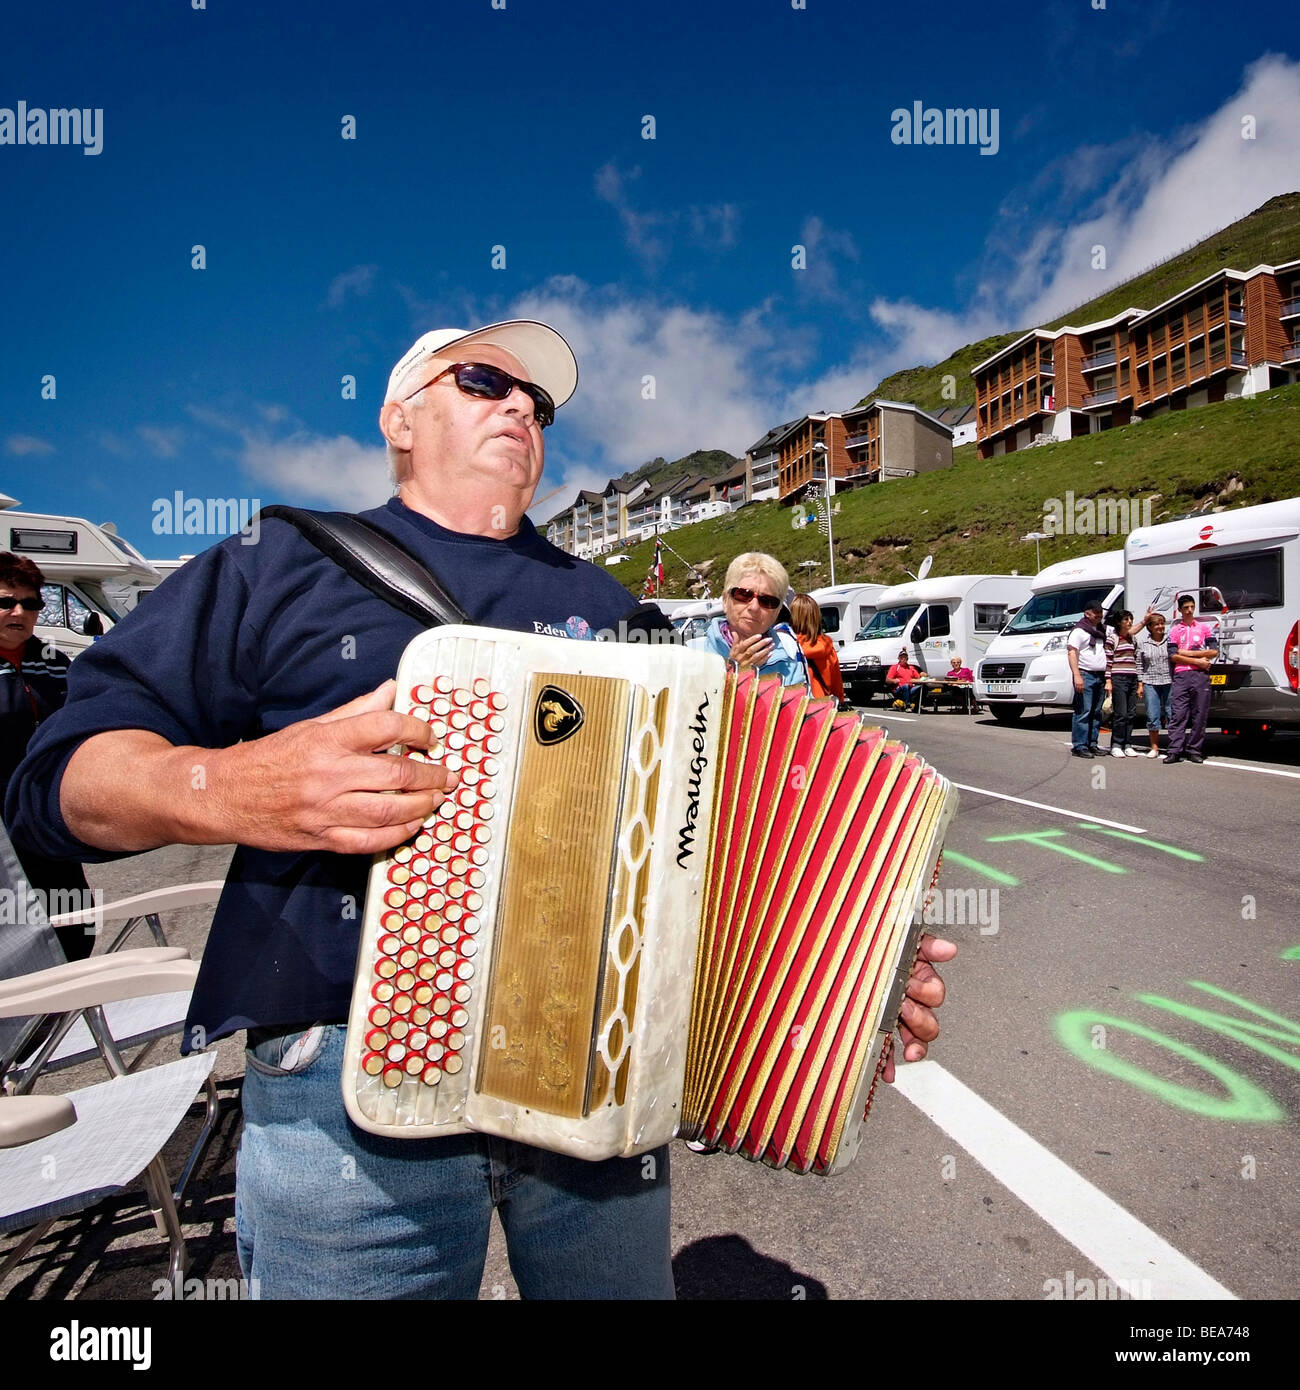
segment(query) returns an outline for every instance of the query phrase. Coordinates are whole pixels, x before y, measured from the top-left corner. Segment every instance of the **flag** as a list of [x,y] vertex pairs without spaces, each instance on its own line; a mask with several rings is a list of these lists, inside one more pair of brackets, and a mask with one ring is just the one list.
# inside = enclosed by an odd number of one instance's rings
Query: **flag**
[[654,567],[655,577],[658,584],[662,585],[664,577],[662,558],[662,541],[656,537],[656,542],[654,562]]

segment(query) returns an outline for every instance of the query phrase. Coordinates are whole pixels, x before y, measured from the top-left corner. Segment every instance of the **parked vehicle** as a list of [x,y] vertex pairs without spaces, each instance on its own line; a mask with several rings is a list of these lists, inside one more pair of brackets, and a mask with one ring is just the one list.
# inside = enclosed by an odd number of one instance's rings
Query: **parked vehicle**
[[1236,510],[1195,517],[1132,531],[1125,545],[1125,581],[1132,611],[1139,617],[1153,604],[1173,619],[1177,595],[1187,592],[1198,597],[1198,617],[1216,626],[1220,658],[1211,668],[1210,726],[1245,736],[1264,736],[1279,728],[1300,728],[1300,497]]
[[679,634],[683,644],[688,644],[692,641],[705,635],[709,624],[713,618],[722,614],[724,610],[721,600],[710,600],[682,605],[671,615],[671,619]]
[[821,609],[824,630],[838,649],[853,640],[870,619],[875,610],[876,598],[888,587],[880,584],[845,584],[813,590],[810,596],[818,602]]
[[[134,547],[117,534],[111,524],[96,525],[82,518],[47,514],[26,514],[11,509],[0,512],[0,548],[31,559],[47,578],[42,590],[44,605],[35,633],[72,657],[121,620],[127,609],[120,596],[123,586],[150,591],[163,578]],[[116,600],[107,590],[110,583],[119,591]]]
[[1047,566],[1033,578],[1030,597],[988,646],[985,657],[973,668],[976,678],[976,698],[987,705],[998,722],[1011,723],[1019,719],[1028,707],[1071,709],[1075,692],[1066,649],[1066,637],[1080,619],[1087,602],[1102,602],[1109,622],[1124,606],[1124,551],[1117,550],[1068,560]]
[[883,590],[875,599],[876,610],[855,640],[842,648],[839,657],[846,688],[856,702],[866,702],[883,689],[887,673],[901,649],[907,648],[912,661],[929,675],[940,676],[948,671],[950,655],[960,655],[971,670],[1006,623],[1008,612],[1024,603],[1030,596],[1031,580],[1027,575],[957,575],[944,577],[927,577]]

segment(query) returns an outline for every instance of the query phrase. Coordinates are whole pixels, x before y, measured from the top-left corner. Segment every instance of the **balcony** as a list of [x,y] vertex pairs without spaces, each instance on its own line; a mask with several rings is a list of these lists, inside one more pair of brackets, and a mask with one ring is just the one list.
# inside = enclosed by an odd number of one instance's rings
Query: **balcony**
[[1245,350],[1237,349],[1233,349],[1230,353],[1231,366],[1245,368],[1247,365],[1247,355]]
[[1119,398],[1118,388],[1113,387],[1099,392],[1085,394],[1083,398],[1083,407],[1087,408],[1107,405],[1116,403]]
[[1283,302],[1281,306],[1280,317],[1284,318],[1300,316],[1300,297],[1296,297]]
[[1282,360],[1284,363],[1295,362],[1300,362],[1300,341],[1289,345],[1285,348],[1282,354]]
[[1117,353],[1112,348],[1084,358],[1081,367],[1083,371],[1092,371],[1116,365],[1117,361]]
[[1040,376],[1054,376],[1054,366],[1052,360],[1048,359],[1046,360],[1040,360],[1038,370]]
[[1228,319],[1232,324],[1239,325],[1243,325],[1247,322],[1244,307],[1240,306],[1230,306],[1228,310]]
[[845,448],[850,449],[864,445],[870,442],[872,438],[871,434],[861,434],[847,438],[845,442]]

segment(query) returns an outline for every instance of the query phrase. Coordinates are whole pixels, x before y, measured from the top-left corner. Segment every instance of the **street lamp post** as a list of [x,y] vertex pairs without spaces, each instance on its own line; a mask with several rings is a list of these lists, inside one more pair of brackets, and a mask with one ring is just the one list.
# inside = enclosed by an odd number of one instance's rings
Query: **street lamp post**
[[832,474],[830,455],[826,444],[822,442],[815,442],[812,447],[814,455],[823,454],[826,474],[824,492],[830,570],[830,586],[835,587],[835,568],[832,511],[831,505],[834,493],[834,480]]
[[1051,534],[1038,531],[1033,531],[1022,536],[1021,540],[1026,542],[1030,540],[1034,541],[1036,548],[1036,572],[1041,571],[1041,560],[1040,543],[1042,539],[1052,539]]

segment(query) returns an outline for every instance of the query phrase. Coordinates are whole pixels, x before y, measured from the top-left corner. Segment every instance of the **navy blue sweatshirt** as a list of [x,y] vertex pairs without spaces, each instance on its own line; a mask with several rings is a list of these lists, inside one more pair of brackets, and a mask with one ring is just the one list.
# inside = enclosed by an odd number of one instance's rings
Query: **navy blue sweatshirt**
[[[234,536],[191,560],[124,620],[71,664],[67,705],[39,728],[10,786],[5,815],[14,840],[54,857],[100,862],[124,856],[88,847],[69,832],[60,813],[60,783],[67,761],[86,738],[113,729],[153,730],[175,745],[221,748],[313,718],[372,690],[396,672],[399,656],[421,626],[358,584],[284,521],[268,520],[254,545]],[[237,850],[209,933],[185,1035],[214,1040],[241,1028],[345,1019],[350,998],[369,858],[320,852],[274,853],[241,846]],[[550,546],[526,519],[516,536],[503,540],[453,534],[395,500],[363,515],[428,564],[476,624],[583,639],[615,627],[638,606],[625,589],[600,569]]]

